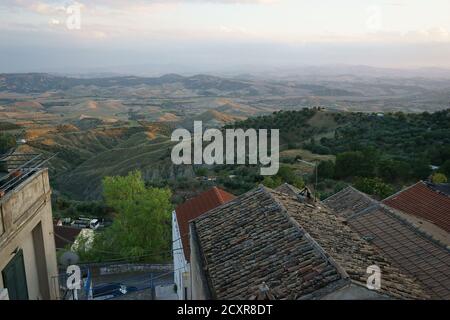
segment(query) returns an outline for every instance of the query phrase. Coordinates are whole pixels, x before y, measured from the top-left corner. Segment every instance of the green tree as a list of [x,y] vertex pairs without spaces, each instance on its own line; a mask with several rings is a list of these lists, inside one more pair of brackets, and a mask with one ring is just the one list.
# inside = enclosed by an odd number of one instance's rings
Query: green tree
[[378,167],[378,175],[384,180],[389,182],[393,182],[397,180],[407,180],[410,176],[410,171],[411,169],[407,162],[393,160],[389,159],[386,159],[379,162]]
[[349,151],[347,152],[341,153],[336,156],[335,173],[336,178],[344,178],[356,176],[369,177],[373,175],[376,164],[376,155],[372,153],[372,151],[363,152],[361,151]]
[[147,188],[139,171],[134,171],[125,176],[104,177],[103,182],[103,196],[106,204],[116,212],[113,224],[104,231],[97,234],[94,240],[92,249],[86,251],[97,260],[108,258],[121,258],[131,260],[162,261],[170,257],[170,214],[172,206],[170,202],[171,192],[167,189]]
[[280,181],[279,185],[285,182],[295,186],[295,187],[299,188],[303,188],[304,186],[304,182],[302,178],[296,174],[294,170],[290,167],[288,166],[281,166],[276,176],[276,178],[274,178],[274,182],[277,183]]
[[16,140],[14,136],[10,134],[6,133],[0,133],[0,154],[7,152],[10,149],[15,147],[16,145]]
[[282,179],[280,177],[276,176],[270,177],[272,176],[265,176],[263,181],[262,182],[263,185],[269,188],[271,188],[273,189],[279,186],[283,183]]
[[392,186],[383,182],[380,178],[357,178],[354,183],[354,187],[359,190],[370,195],[373,195],[383,199],[394,193],[394,190]]
[[424,159],[419,159],[412,162],[412,173],[414,178],[419,180],[422,179],[426,179],[430,174],[432,170],[431,171],[430,164]]
[[329,160],[327,161],[321,161],[318,166],[318,175],[320,178],[329,179],[333,178],[335,174],[335,165],[333,161]]
[[447,178],[444,174],[440,173],[434,173],[432,176],[432,182],[435,183],[447,183],[448,179]]
[[440,167],[438,171],[438,172],[442,173],[448,177],[450,177],[450,160],[446,160]]

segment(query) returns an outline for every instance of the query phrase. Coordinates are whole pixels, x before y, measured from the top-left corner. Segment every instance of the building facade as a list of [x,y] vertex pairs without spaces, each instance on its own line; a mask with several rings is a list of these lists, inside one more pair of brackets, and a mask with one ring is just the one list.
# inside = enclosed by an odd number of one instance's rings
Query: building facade
[[49,179],[47,169],[36,169],[23,174],[17,184],[3,191],[0,200],[0,289],[3,297],[7,297],[11,300],[43,300],[58,299],[59,295],[58,272],[53,227]]
[[177,295],[180,300],[190,300],[192,296],[190,265],[189,221],[196,218],[217,207],[233,199],[235,196],[227,192],[216,187],[214,187],[180,204],[172,214],[172,237],[174,272],[174,280],[177,290]]

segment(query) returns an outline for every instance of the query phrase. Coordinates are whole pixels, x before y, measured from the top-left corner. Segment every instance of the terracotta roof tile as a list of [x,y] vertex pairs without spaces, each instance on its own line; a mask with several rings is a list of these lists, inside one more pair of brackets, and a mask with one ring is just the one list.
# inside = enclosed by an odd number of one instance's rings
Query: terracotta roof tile
[[423,182],[421,181],[416,184],[382,201],[384,204],[408,214],[427,220],[446,231],[450,233],[450,198],[444,194],[437,191],[428,186]]
[[221,189],[214,186],[214,187],[186,201],[178,206],[175,210],[184,252],[185,258],[189,261],[190,257],[189,236],[188,238],[189,226],[189,221],[198,217],[206,212],[223,204],[235,198],[235,196]]
[[81,229],[69,226],[60,226],[54,225],[54,231],[55,245],[57,249],[62,249],[73,244],[75,240],[81,231]]

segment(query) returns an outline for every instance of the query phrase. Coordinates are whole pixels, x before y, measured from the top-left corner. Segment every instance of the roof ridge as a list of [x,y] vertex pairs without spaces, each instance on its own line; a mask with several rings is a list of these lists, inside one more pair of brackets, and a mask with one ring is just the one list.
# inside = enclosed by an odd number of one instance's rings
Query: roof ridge
[[212,189],[217,197],[218,197],[219,201],[219,202],[223,204],[224,202],[224,200],[217,186],[213,186]]
[[[412,231],[446,250],[450,252],[450,248],[446,244],[435,238],[430,234],[426,231],[422,230],[411,222],[404,218],[399,215],[395,210],[396,209],[385,204],[381,201],[376,200],[369,197],[373,202],[374,204],[358,211],[346,218],[348,221],[364,214],[369,214],[378,208],[384,209],[389,215],[400,222],[406,226]],[[361,194],[365,195],[364,193],[352,187],[349,187]],[[420,181],[413,185],[415,185],[423,181]]]
[[426,187],[426,184],[422,181],[424,180],[419,180],[419,181],[393,194],[382,200],[380,201],[383,202],[390,199],[407,190],[408,190],[413,187],[419,184],[419,183],[423,183]]
[[379,204],[381,208],[386,210],[389,215],[395,219],[396,219],[402,223],[410,229],[416,233],[422,236],[428,240],[441,247],[450,253],[450,247],[439,240],[433,237],[432,235],[425,231],[419,228],[411,222],[401,216],[395,211],[396,209],[389,206],[383,203],[379,203]]
[[350,281],[351,280],[345,269],[327,252],[325,250],[305,229],[300,225],[298,221],[291,216],[288,211],[280,200],[275,197],[273,193],[278,193],[278,192],[270,189],[264,186],[263,185],[263,190],[277,203],[280,208],[281,213],[285,216],[289,223],[291,223],[311,244],[319,253],[322,257],[332,265],[333,265],[341,277],[341,280],[346,280]]
[[443,196],[448,197],[450,198],[450,194],[446,194],[446,193],[441,191],[437,189],[434,189],[431,185],[437,186],[442,185],[449,185],[450,187],[450,184],[446,183],[437,183],[429,182],[425,181],[424,184],[427,188],[434,192]]
[[349,186],[349,188],[355,191],[363,196],[367,199],[371,201],[372,202],[378,203],[378,201],[377,200],[373,198],[369,195],[357,189],[352,186]]
[[326,201],[333,198],[334,197],[338,194],[350,188],[350,186],[348,186],[344,188],[333,194],[322,200],[322,202]]

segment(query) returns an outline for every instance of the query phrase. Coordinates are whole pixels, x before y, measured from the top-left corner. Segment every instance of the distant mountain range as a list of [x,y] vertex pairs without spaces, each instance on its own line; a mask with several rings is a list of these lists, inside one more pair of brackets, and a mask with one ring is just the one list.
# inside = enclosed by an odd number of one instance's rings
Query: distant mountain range
[[150,86],[180,83],[187,89],[196,89],[207,90],[211,89],[222,90],[238,90],[251,86],[243,80],[232,80],[206,75],[197,75],[188,77],[184,77],[176,74],[169,74],[159,77],[149,77],[149,78],[130,76],[93,78],[78,78],[59,76],[42,73],[28,73],[26,74],[0,74],[0,92],[33,93],[40,93],[48,91],[63,90],[67,90],[79,86],[95,86],[103,88],[118,87],[116,86],[127,87],[134,87],[142,85],[146,85]]

